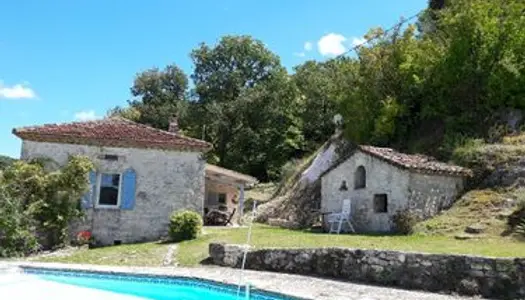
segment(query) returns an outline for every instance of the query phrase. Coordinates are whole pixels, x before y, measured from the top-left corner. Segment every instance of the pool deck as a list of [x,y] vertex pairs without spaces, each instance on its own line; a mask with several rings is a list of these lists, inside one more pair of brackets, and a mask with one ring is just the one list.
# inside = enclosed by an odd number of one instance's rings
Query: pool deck
[[[366,285],[296,275],[246,270],[243,278],[253,286],[260,289],[289,295],[305,299],[320,300],[426,300],[480,299],[415,291],[411,291]],[[194,278],[200,278],[228,284],[235,284],[239,282],[240,271],[236,269],[217,267],[199,267],[195,268],[163,267],[154,268],[144,267],[123,267],[49,263],[26,262],[0,262],[0,274],[3,267],[15,267],[24,266],[59,269],[109,272],[121,272],[137,274],[167,275]],[[0,299],[7,295],[12,295],[15,291],[22,296],[15,298],[19,300],[28,299],[70,299],[65,295],[75,295],[76,300],[82,295],[81,299],[97,299],[120,300],[134,300],[139,298],[78,287],[67,286],[62,284],[51,284],[26,275],[14,274],[6,276],[0,276]]]

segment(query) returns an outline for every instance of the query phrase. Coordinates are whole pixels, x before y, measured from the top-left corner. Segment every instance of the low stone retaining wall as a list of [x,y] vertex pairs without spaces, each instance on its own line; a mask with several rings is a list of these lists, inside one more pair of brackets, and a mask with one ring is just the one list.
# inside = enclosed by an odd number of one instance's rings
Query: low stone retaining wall
[[[494,258],[459,255],[445,255],[408,252],[352,249],[342,248],[320,248],[316,249],[272,249],[250,250],[247,255],[246,269],[272,271],[335,278],[344,280],[436,292],[456,293],[466,295],[479,295],[486,297],[504,299],[525,299],[525,258]],[[242,262],[243,252],[243,246],[212,243],[209,247],[209,253],[215,265],[239,268]]]

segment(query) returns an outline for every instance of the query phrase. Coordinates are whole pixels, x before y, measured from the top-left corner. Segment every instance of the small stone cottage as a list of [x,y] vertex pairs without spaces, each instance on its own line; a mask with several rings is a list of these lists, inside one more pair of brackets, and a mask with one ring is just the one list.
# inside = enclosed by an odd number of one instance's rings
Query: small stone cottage
[[154,240],[166,234],[168,229],[169,217],[173,211],[183,209],[194,210],[204,215],[205,211],[220,205],[224,206],[226,211],[238,211],[237,217],[241,216],[244,197],[244,185],[256,182],[253,177],[215,166],[207,164],[202,155],[211,148],[210,144],[204,141],[184,136],[178,132],[177,122],[171,122],[169,131],[161,130],[120,118],[108,118],[101,120],[60,124],[51,124],[13,129],[13,134],[22,139],[21,159],[50,158],[60,165],[65,164],[70,155],[83,155],[89,157],[95,165],[95,170],[89,173],[90,190],[81,200],[82,207],[85,211],[85,218],[70,227],[72,235],[83,230],[90,230],[98,243],[105,245]]
[[414,214],[424,219],[433,216],[444,209],[450,207],[464,188],[464,179],[471,174],[471,170],[437,161],[428,156],[399,153],[392,149],[369,146],[359,146],[350,155],[344,156],[336,162],[321,175],[321,211],[325,217],[324,226],[328,228],[328,217],[330,212],[341,212],[343,199],[351,199],[351,216],[352,222],[357,232],[387,232],[393,229],[391,218],[397,211],[407,209]]

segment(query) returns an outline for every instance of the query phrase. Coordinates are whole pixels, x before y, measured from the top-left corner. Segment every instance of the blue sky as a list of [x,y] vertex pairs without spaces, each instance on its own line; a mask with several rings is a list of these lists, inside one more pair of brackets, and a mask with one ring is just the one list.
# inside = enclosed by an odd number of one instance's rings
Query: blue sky
[[129,89],[136,73],[151,67],[176,63],[189,75],[193,69],[188,53],[202,42],[213,44],[224,34],[249,34],[261,40],[280,57],[283,64],[289,69],[308,59],[322,60],[341,52],[360,40],[369,28],[377,26],[389,27],[402,17],[409,17],[425,7],[428,0],[389,1],[385,0],[326,0],[195,0],[191,1],[159,0],[144,1],[60,0],[47,1],[7,0],[2,3],[0,46],[0,154],[19,157],[20,141],[11,134],[11,129],[20,126],[90,119],[103,116],[108,109],[116,105],[124,105],[129,97]]

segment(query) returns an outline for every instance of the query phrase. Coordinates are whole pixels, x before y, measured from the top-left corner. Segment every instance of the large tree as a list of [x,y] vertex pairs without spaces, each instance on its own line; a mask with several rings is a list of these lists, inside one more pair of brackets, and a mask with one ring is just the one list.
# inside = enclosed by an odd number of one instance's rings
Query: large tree
[[304,137],[307,144],[306,149],[309,152],[314,151],[330,137],[334,132],[333,118],[339,111],[337,105],[341,98],[349,88],[354,77],[354,73],[352,71],[355,67],[355,63],[351,60],[343,58],[332,59],[322,62],[312,61],[308,61],[294,68],[296,73],[293,76],[293,81],[299,90],[302,102],[300,109],[300,117],[302,120]]
[[[212,47],[204,44],[192,51],[191,55],[195,68],[192,76],[199,105],[195,105],[205,117],[206,127],[206,138],[214,144],[215,162],[223,166],[245,171],[257,170],[253,174],[265,179],[271,175],[261,166],[252,166],[263,161],[259,158],[254,162],[246,163],[246,158],[260,148],[259,156],[271,161],[274,157],[265,152],[269,148],[261,144],[261,136],[270,137],[269,132],[277,131],[279,138],[273,135],[271,140],[263,140],[277,150],[286,140],[286,133],[295,116],[287,107],[297,100],[296,95],[289,86],[293,85],[276,55],[266,48],[262,42],[247,36],[226,36],[221,39],[218,44]],[[291,148],[287,148],[283,155],[290,155]],[[281,161],[281,154],[277,160]],[[274,166],[273,162],[267,162]],[[280,93],[278,98],[276,92]]]
[[374,42],[358,51],[357,58],[353,59],[358,66],[355,80],[344,93],[341,108],[348,125],[346,129],[348,137],[357,142],[399,147],[409,151],[425,152],[446,158],[457,144],[470,137],[487,137],[500,111],[510,108],[525,109],[524,92],[524,72],[525,20],[522,15],[525,8],[525,2],[516,1],[454,0],[445,2],[445,7],[430,7],[435,16],[431,26],[423,26],[426,31],[418,32],[415,26],[398,27],[386,33],[379,29],[370,32],[370,36],[379,36]]
[[132,118],[139,122],[163,129],[167,129],[171,118],[175,116],[184,114],[185,107],[187,106],[187,101],[188,79],[186,75],[180,68],[175,65],[168,65],[162,70],[154,68],[138,73],[130,90],[133,97],[129,102],[131,109],[114,108],[113,113],[119,114],[125,117]]

